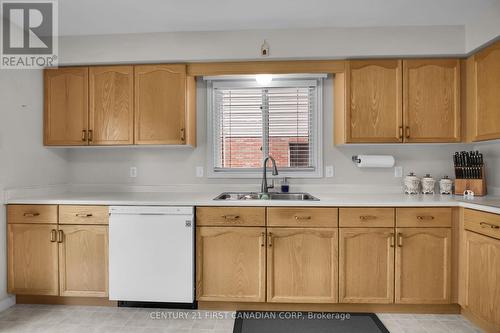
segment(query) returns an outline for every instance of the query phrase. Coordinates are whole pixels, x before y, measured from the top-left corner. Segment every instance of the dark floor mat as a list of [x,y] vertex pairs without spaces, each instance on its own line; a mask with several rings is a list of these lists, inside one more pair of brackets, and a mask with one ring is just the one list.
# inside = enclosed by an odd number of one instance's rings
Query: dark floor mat
[[390,333],[374,313],[353,313],[299,312],[273,312],[251,311],[237,311],[233,333]]

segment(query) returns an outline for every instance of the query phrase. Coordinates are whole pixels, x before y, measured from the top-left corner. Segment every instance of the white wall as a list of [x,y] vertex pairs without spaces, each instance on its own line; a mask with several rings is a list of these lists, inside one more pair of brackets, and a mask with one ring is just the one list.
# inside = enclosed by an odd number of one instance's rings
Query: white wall
[[481,46],[485,43],[500,36],[500,1],[493,1],[490,8],[481,15],[477,17],[466,25],[466,51],[470,52]]
[[67,173],[66,149],[57,150],[44,148],[42,142],[43,97],[42,70],[0,70],[0,220],[0,301],[6,297],[6,237],[5,208],[3,204],[3,193],[6,188],[28,186],[36,186],[67,183]]
[[[197,103],[197,123],[198,145],[197,149],[179,148],[108,148],[74,149],[69,152],[70,170],[70,179],[77,184],[122,184],[149,185],[188,184],[230,184],[234,183],[259,184],[258,179],[248,179],[247,180],[195,178],[195,166],[205,166],[205,159],[207,151],[206,142],[206,93],[203,80],[198,80]],[[332,90],[333,80],[329,79],[324,86],[324,117],[323,121],[324,143],[324,165],[334,165],[336,174],[334,178],[292,180],[292,183],[311,184],[374,184],[387,186],[400,184],[401,179],[393,177],[393,169],[358,169],[352,163],[351,156],[357,154],[393,154],[396,158],[397,164],[403,166],[405,171],[414,171],[421,175],[428,172],[439,178],[445,174],[452,176],[451,156],[453,152],[465,149],[463,145],[383,145],[334,147],[332,140],[333,136],[332,131],[333,124],[332,105],[333,101]],[[128,177],[130,166],[136,166],[138,170],[138,177],[134,179]]]
[[224,32],[183,32],[136,34],[60,37],[60,64],[126,63],[139,62],[224,60],[239,60],[258,59],[261,45],[265,38],[270,45],[270,57],[264,59],[331,58],[387,56],[448,55],[464,54],[465,31],[463,26],[446,26],[416,27],[340,28],[236,31]]

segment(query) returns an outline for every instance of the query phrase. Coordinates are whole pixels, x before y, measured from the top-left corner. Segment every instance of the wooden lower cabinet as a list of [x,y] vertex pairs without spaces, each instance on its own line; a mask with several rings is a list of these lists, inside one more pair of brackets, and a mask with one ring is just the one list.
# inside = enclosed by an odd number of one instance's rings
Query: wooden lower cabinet
[[394,228],[340,228],[339,235],[339,303],[393,303],[394,299]]
[[60,287],[60,296],[67,296],[108,297],[108,226],[84,225],[65,225],[59,227],[62,239],[59,248],[59,265]]
[[337,303],[338,275],[337,271],[338,263],[338,234],[337,229],[325,228],[268,228],[267,239],[267,301],[283,303]]
[[465,230],[464,251],[464,256],[463,260],[465,272],[464,277],[465,279],[464,302],[463,306],[474,315],[486,322],[492,327],[492,331],[500,332],[500,240]]
[[56,236],[57,224],[8,224],[8,292],[13,294],[36,295],[58,295],[58,245],[56,241]]
[[265,302],[266,250],[266,229],[262,227],[197,227],[197,274],[197,300],[202,301],[261,302]]
[[[20,295],[58,296],[104,297],[108,297],[108,225],[69,225],[57,224],[62,222],[57,213],[58,205],[8,205],[8,235],[7,239],[8,255],[8,293]],[[108,208],[103,206],[90,206],[82,209],[91,209],[94,213]],[[54,221],[54,223],[41,223],[46,220]],[[108,223],[101,219],[99,214],[99,223]],[[66,207],[60,206],[61,212]]]
[[396,228],[396,235],[397,245],[396,250],[395,303],[414,304],[450,304],[450,288],[451,275],[451,228]]

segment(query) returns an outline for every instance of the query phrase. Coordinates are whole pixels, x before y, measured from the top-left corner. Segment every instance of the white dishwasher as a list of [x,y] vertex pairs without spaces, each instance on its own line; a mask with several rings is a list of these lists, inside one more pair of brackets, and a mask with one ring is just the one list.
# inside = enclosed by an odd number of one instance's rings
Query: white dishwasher
[[148,206],[111,206],[110,210],[109,229],[109,300],[121,301],[121,305],[129,305],[134,302],[189,303],[194,304],[194,207]]

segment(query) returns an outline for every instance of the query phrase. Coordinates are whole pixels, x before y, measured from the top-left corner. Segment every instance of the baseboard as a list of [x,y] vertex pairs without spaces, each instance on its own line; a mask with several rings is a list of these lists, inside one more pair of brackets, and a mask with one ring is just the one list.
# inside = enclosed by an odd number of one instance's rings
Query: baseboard
[[487,333],[496,333],[500,332],[500,325],[496,325],[489,322],[481,318],[474,314],[469,310],[464,308],[461,309],[461,314],[469,320]]
[[198,301],[198,309],[209,310],[226,310],[231,311],[240,310],[273,311],[310,311],[345,312],[352,312],[405,313],[432,314],[460,314],[460,308],[458,304],[344,304],[325,304],[265,303],[221,302],[209,302]]
[[89,297],[74,297],[52,296],[26,295],[17,295],[16,300],[18,304],[43,304],[66,305],[77,305],[100,306],[106,306],[117,307],[117,301],[111,301],[107,298]]
[[1,312],[11,307],[16,304],[16,296],[12,295],[8,295],[7,297],[0,301],[0,312]]

